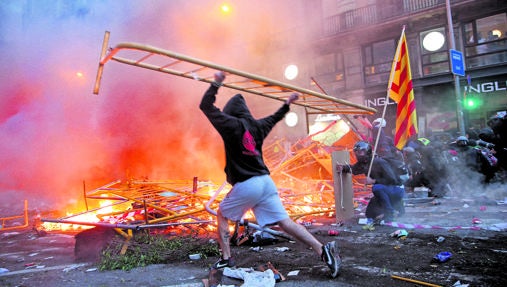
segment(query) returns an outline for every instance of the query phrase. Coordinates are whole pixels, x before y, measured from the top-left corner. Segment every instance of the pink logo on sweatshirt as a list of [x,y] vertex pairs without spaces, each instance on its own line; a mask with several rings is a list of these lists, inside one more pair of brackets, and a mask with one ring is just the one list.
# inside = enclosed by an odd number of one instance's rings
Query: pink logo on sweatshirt
[[250,155],[254,156],[259,155],[259,151],[258,153],[255,148],[256,147],[256,143],[251,133],[247,130],[246,130],[243,136],[242,142],[244,147],[247,150],[242,152],[244,153],[242,154]]

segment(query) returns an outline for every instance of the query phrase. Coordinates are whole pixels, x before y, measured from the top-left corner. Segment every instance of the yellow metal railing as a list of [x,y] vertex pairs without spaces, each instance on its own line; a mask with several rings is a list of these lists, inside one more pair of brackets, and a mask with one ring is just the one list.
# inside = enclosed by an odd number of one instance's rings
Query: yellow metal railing
[[[0,218],[1,225],[0,226],[0,232],[3,231],[13,230],[17,229],[21,229],[25,228],[29,226],[28,213],[28,204],[26,199],[24,202],[24,211],[22,215],[13,216]],[[21,219],[25,220],[23,221],[25,222],[21,225],[12,225],[12,222],[17,222]]]

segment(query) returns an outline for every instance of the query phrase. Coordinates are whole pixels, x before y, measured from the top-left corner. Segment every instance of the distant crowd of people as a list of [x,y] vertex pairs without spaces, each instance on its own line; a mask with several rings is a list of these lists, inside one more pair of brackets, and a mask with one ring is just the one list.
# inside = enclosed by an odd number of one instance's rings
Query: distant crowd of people
[[488,122],[488,127],[480,130],[468,129],[466,136],[459,136],[449,141],[442,137],[420,138],[410,141],[402,151],[404,159],[412,177],[405,185],[410,188],[421,186],[428,187],[431,191],[430,195],[438,197],[444,196],[449,189],[449,182],[469,182],[474,179],[480,184],[488,184],[494,182],[504,182],[507,169],[507,116],[494,115]]
[[425,187],[429,190],[428,197],[443,197],[448,191],[460,187],[455,185],[470,183],[476,186],[485,185],[495,182],[505,182],[507,171],[507,115],[496,115],[488,120],[488,127],[480,130],[469,130],[466,136],[450,137],[436,136],[425,138],[415,138],[409,141],[402,150],[397,149],[391,137],[385,135],[382,128],[385,127],[385,121],[378,119],[372,122],[374,140],[380,133],[374,153],[374,141],[370,140],[357,141],[353,149],[357,162],[353,165],[336,165],[337,172],[349,172],[368,175],[365,183],[372,184],[373,199],[371,198],[366,210],[366,218],[390,221],[404,213],[403,202],[406,190],[413,190],[418,187]]

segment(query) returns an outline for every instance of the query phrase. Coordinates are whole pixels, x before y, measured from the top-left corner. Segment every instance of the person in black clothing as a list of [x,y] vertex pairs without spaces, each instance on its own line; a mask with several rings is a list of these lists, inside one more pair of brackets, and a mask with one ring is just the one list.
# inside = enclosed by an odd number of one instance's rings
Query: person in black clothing
[[274,114],[260,119],[254,119],[250,112],[242,95],[238,93],[228,101],[222,111],[214,105],[218,90],[225,78],[225,74],[221,71],[214,74],[214,81],[206,91],[200,103],[201,110],[221,136],[224,143],[226,159],[225,171],[227,180],[233,187],[220,204],[217,212],[218,240],[223,256],[214,264],[213,268],[231,267],[235,265],[231,257],[230,243],[229,220],[239,222],[248,210],[252,210],[258,223],[262,227],[277,224],[282,230],[308,245],[323,259],[331,270],[331,276],[335,277],[339,274],[340,256],[336,253],[335,241],[330,242],[324,245],[320,242],[303,226],[294,222],[289,216],[283,205],[269,171],[263,159],[262,146],[265,139],[274,126],[281,120],[289,110],[290,104],[298,99],[298,94],[294,92]]
[[372,123],[373,143],[375,142],[377,137],[379,138],[376,152],[378,156],[385,157],[395,157],[397,150],[394,144],[393,138],[386,135],[385,131],[386,125],[386,121],[381,118],[376,118]]
[[507,115],[502,115],[498,114],[493,116],[489,119],[487,123],[488,127],[492,129],[492,134],[485,137],[480,137],[485,141],[494,144],[495,155],[498,159],[498,163],[499,167],[503,169],[504,172],[507,171]]
[[448,145],[437,138],[431,141],[426,138],[419,138],[416,140],[411,141],[405,146],[411,147],[418,153],[420,154],[420,161],[422,164],[423,171],[421,180],[422,184],[430,189],[429,197],[444,197],[448,189],[447,185],[449,178],[449,168],[452,164],[448,150],[447,151]]
[[390,164],[384,158],[373,156],[371,146],[367,142],[359,141],[354,146],[353,150],[357,160],[356,164],[350,166],[337,164],[336,168],[338,172],[351,172],[355,175],[360,174],[368,174],[369,165],[373,157],[373,161],[369,177],[365,180],[367,184],[373,184],[372,189],[374,196],[370,201],[366,210],[366,217],[374,219],[382,218],[384,221],[389,222],[393,220],[395,216],[400,216],[404,214],[403,198],[405,194],[404,188],[400,180],[393,170]]
[[494,166],[489,160],[486,151],[484,147],[477,146],[477,141],[471,140],[464,136],[459,136],[456,140],[449,145],[456,154],[456,159],[455,166],[461,167],[458,177],[465,175],[463,179],[476,177],[479,176],[482,183],[489,183],[494,176],[496,171],[496,163]]
[[407,146],[402,150],[405,161],[409,171],[410,176],[409,180],[404,183],[405,187],[415,188],[416,187],[429,186],[430,182],[425,176],[423,163],[421,161],[421,156],[413,147]]

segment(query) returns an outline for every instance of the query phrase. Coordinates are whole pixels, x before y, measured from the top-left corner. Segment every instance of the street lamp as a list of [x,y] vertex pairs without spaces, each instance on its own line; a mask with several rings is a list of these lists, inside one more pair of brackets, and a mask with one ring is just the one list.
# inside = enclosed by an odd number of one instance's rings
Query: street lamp
[[285,68],[284,74],[285,78],[289,80],[293,80],[297,77],[298,73],[298,67],[292,63]]
[[[465,136],[464,117],[462,102],[462,97],[460,91],[459,75],[454,74],[455,88],[455,93],[457,105],[457,111],[456,109],[458,123],[458,127],[459,135]],[[450,0],[446,0],[446,8],[449,33],[450,48],[453,50],[455,49],[454,30],[453,26],[451,9]]]
[[231,10],[231,7],[227,4],[225,3],[221,5],[221,9],[222,13],[227,14],[229,14]]
[[289,127],[293,127],[297,125],[298,121],[298,115],[294,112],[290,112],[286,114],[285,119],[285,124]]
[[433,31],[424,36],[423,41],[423,46],[427,51],[432,52],[438,51],[440,49],[444,46],[445,42],[445,38],[443,34],[441,32],[437,31]]

